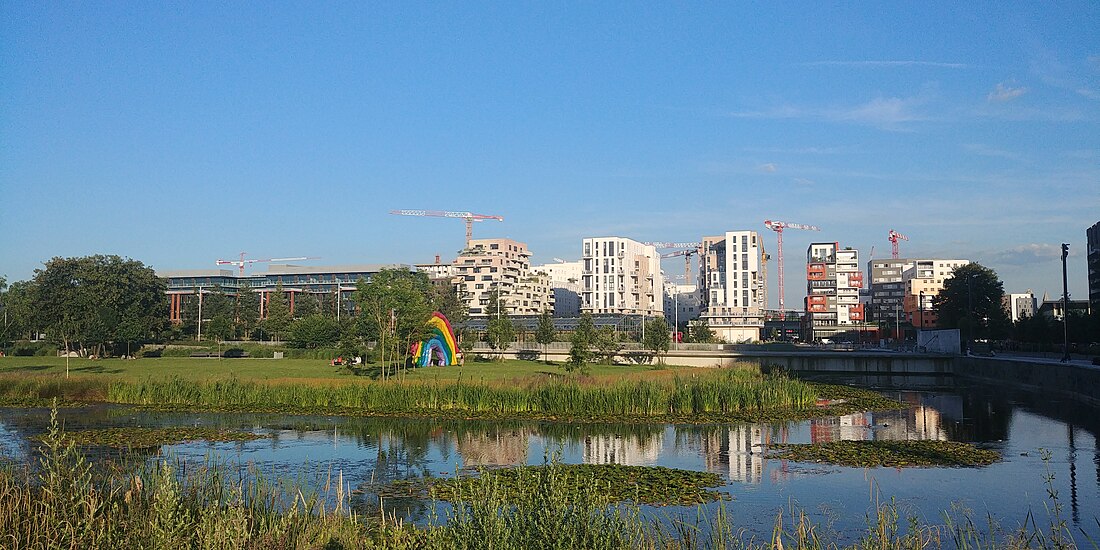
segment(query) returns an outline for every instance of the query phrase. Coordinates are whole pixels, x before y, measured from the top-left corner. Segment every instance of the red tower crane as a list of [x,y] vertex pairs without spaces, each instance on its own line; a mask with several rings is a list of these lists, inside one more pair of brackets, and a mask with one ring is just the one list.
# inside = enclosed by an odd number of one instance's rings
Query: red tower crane
[[892,229],[890,229],[888,235],[888,239],[891,243],[892,247],[892,259],[899,259],[899,246],[898,241],[903,240],[907,241],[910,239],[908,237],[899,233]]
[[783,239],[783,231],[786,229],[794,229],[816,231],[821,231],[817,226],[770,220],[765,220],[763,225],[777,233],[777,256],[780,318],[785,319],[784,282]]
[[469,248],[472,237],[472,226],[473,222],[481,222],[487,220],[505,221],[502,216],[492,215],[476,214],[469,212],[443,211],[430,210],[392,210],[389,214],[408,216],[433,217],[458,218],[465,220],[466,234],[465,248]]
[[246,265],[250,265],[254,263],[259,263],[285,261],[293,261],[319,259],[319,257],[301,257],[281,258],[259,259],[245,259],[246,252],[240,252],[240,258],[237,260],[226,260],[220,259],[216,260],[216,265],[234,265],[238,266],[240,276],[244,276],[244,270]]

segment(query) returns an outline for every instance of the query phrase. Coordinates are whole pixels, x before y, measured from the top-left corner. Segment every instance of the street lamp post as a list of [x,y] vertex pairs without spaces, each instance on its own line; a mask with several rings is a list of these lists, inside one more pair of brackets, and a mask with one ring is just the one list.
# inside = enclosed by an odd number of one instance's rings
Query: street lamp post
[[925,292],[922,289],[919,293],[919,304],[918,302],[919,310],[919,318],[920,328],[922,329],[924,328],[923,317],[923,309]]
[[972,300],[972,279],[973,273],[967,273],[967,280],[968,301],[967,320],[968,320],[967,327],[968,331],[967,338],[967,354],[971,353],[974,328],[974,316]]
[[1061,256],[1063,281],[1063,302],[1062,306],[1063,310],[1064,346],[1064,352],[1061,361],[1064,363],[1069,361],[1070,357],[1068,337],[1068,323],[1069,319],[1068,300],[1068,291],[1067,268],[1066,260],[1067,260],[1069,244],[1063,243],[1061,247],[1062,252]]

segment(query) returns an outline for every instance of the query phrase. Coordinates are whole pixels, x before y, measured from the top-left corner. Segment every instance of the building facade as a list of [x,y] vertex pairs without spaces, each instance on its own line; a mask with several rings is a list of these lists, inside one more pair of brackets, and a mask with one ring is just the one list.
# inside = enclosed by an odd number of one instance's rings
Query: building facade
[[914,261],[902,272],[902,280],[905,290],[902,306],[904,314],[903,320],[918,328],[933,328],[937,325],[938,317],[932,305],[933,299],[944,287],[944,281],[951,278],[956,268],[969,264],[969,260],[961,259],[923,259]]
[[917,261],[913,259],[874,259],[867,262],[867,272],[869,276],[867,296],[865,302],[868,306],[867,314],[868,320],[893,323],[902,317],[902,306],[905,294],[905,289],[902,277],[902,273]]
[[[468,247],[452,262],[453,284],[457,294],[466,303],[470,317],[483,317],[496,310],[505,315],[538,315],[546,308],[553,309],[553,299],[549,284],[549,277],[532,272],[530,265],[530,253],[526,244],[510,239],[472,239]],[[497,303],[490,303],[495,293]]]
[[660,263],[660,257],[655,247],[622,237],[596,237],[583,239],[582,268],[581,311],[594,314],[611,314],[657,316],[663,315],[663,295],[664,281]]
[[761,339],[767,304],[767,287],[763,269],[765,256],[762,239],[756,231],[727,231],[724,235],[703,237],[700,258],[699,292],[702,311],[700,317],[719,339],[730,342],[757,341]]
[[807,251],[807,296],[805,301],[807,336],[812,340],[830,338],[839,334],[861,329],[865,322],[865,310],[859,299],[859,290],[863,285],[863,274],[858,268],[858,252],[851,248],[841,248],[838,243],[811,243]]
[[338,311],[347,312],[355,310],[352,296],[360,279],[369,283],[375,274],[384,269],[411,270],[410,266],[398,264],[385,265],[379,264],[336,266],[305,266],[272,264],[263,272],[242,275],[232,270],[217,269],[207,270],[169,270],[157,272],[158,277],[165,279],[170,303],[170,320],[175,323],[183,322],[183,312],[188,301],[197,299],[202,294],[219,291],[235,297],[240,291],[259,293],[260,319],[264,318],[266,306],[271,294],[281,285],[292,314],[296,296],[305,293],[314,295],[321,304],[332,304]]
[[1087,244],[1087,262],[1089,297],[1089,303],[1092,312],[1100,311],[1100,222],[1098,222],[1086,230]]
[[583,273],[581,261],[575,261],[546,264],[532,267],[532,271],[549,275],[552,292],[554,297],[554,309],[553,313],[555,317],[575,317],[580,315],[581,309],[581,284]]
[[[664,315],[670,326],[684,327],[687,322],[698,319],[701,314],[702,305],[701,294],[695,284],[677,284],[666,282],[664,294]],[[678,332],[686,332],[678,328]]]
[[1026,293],[1015,293],[1005,294],[1002,298],[1002,304],[1011,321],[1014,323],[1022,319],[1032,317],[1036,314],[1038,309],[1036,297],[1029,288]]

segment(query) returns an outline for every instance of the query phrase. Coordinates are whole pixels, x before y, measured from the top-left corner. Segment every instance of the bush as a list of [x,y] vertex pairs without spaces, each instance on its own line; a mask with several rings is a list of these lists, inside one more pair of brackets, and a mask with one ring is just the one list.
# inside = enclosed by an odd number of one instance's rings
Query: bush
[[58,347],[54,344],[46,342],[16,341],[12,346],[10,354],[14,356],[46,356],[51,355],[57,351]]

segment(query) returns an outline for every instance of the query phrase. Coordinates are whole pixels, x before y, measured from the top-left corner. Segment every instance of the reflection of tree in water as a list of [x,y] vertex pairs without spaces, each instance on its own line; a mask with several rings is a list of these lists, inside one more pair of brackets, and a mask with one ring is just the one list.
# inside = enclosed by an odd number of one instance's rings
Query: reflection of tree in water
[[1005,395],[992,392],[965,392],[961,395],[964,418],[951,421],[945,419],[944,426],[950,440],[973,442],[994,442],[1008,439],[1014,405]]

